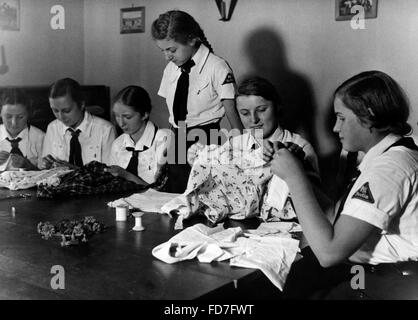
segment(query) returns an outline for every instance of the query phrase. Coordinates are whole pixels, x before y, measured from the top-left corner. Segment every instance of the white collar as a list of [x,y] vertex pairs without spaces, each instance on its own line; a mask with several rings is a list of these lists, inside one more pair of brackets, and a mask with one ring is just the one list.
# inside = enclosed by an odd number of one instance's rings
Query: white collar
[[359,166],[359,169],[362,173],[366,167],[371,163],[372,163],[375,158],[379,156],[386,151],[386,149],[396,142],[400,139],[402,138],[402,136],[390,133],[386,136],[379,142],[370,149],[369,150],[365,155]]
[[130,136],[129,134],[125,134],[125,139],[124,143],[125,147],[131,147],[135,147],[135,150],[144,150],[144,147],[150,148],[153,142],[157,128],[155,126],[152,122],[152,121],[148,120],[144,131],[142,135],[135,145],[136,146],[134,146],[134,142]]
[[28,127],[24,128],[15,138],[12,138],[8,132],[4,124],[3,123],[0,127],[0,141],[6,140],[6,138],[13,139],[20,137],[22,140],[28,136],[29,131]]
[[[91,130],[92,128],[93,118],[91,114],[85,110],[83,119],[79,126],[76,128],[74,129],[77,130],[77,129],[81,130],[81,133],[86,135],[89,136],[90,136]],[[58,120],[61,125],[60,131],[62,135],[65,135],[68,129],[69,129],[73,130],[73,128],[65,126],[62,122]]]

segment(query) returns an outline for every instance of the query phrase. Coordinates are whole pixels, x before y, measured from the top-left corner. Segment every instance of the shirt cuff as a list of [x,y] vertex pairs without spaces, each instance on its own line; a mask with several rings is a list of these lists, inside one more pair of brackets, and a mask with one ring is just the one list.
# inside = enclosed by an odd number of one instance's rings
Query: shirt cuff
[[381,229],[382,230],[386,231],[388,227],[389,222],[389,218],[388,214],[380,210],[371,204],[365,202],[361,200],[352,199],[349,206],[348,206],[340,213],[343,215],[347,215],[366,222]]

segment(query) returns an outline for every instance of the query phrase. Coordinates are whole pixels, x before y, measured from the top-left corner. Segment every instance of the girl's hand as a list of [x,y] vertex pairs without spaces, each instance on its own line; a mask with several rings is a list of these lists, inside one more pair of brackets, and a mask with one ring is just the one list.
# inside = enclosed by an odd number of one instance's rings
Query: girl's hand
[[204,149],[205,146],[202,144],[198,142],[194,144],[188,149],[187,156],[187,162],[188,162],[190,166],[192,166],[198,156],[199,152]]
[[104,169],[105,172],[108,172],[112,174],[113,176],[118,177],[125,178],[126,180],[127,172],[127,171],[121,167],[120,166],[112,165],[114,166],[110,166]]
[[53,165],[55,161],[54,157],[50,154],[41,159],[40,168],[43,169],[50,169]]
[[272,172],[277,176],[286,181],[291,178],[296,178],[304,174],[303,163],[285,147],[286,146],[279,142],[274,142],[274,154],[272,162],[271,160]]

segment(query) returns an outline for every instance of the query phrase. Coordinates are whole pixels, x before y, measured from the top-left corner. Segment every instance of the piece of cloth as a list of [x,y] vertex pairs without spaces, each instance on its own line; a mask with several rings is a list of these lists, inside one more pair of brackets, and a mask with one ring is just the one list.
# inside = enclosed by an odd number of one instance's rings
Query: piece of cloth
[[155,126],[152,121],[148,121],[143,134],[136,144],[128,134],[123,134],[116,139],[112,145],[110,161],[110,165],[117,165],[125,169],[129,166],[130,161],[133,153],[125,149],[129,147],[138,150],[143,150],[138,155],[137,175],[146,182],[151,184],[156,182],[162,173],[166,171],[167,153],[173,140],[173,133],[167,129],[160,129]]
[[402,137],[390,133],[382,140],[367,152],[359,166],[361,173],[350,191],[341,214],[346,215],[362,220],[379,228],[382,232],[374,234],[350,257],[350,261],[367,264],[390,263],[418,259],[418,152],[402,146],[398,146],[386,149]]
[[210,263],[214,261],[224,261],[230,259],[230,265],[240,267],[260,269],[277,288],[282,289],[291,266],[299,250],[299,241],[293,238],[290,233],[283,234],[282,229],[278,234],[274,234],[272,227],[268,235],[260,235],[255,238],[247,237],[243,237],[243,231],[240,227],[225,229],[221,226],[213,228],[208,227],[202,224],[197,224],[187,228],[173,237],[168,241],[154,248],[152,251],[153,256],[167,263],[175,263],[196,258],[202,263]]
[[70,148],[69,163],[78,166],[76,167],[81,167],[83,166],[83,162],[81,152],[81,146],[78,138],[81,132],[79,129],[75,130],[71,128],[68,128],[70,129],[66,129],[71,133]]
[[28,189],[36,186],[42,183],[47,184],[52,186],[59,184],[59,177],[60,177],[72,171],[65,168],[54,168],[49,170],[35,171],[7,171],[0,174],[0,187],[7,188],[11,190],[15,190]]
[[[19,147],[24,157],[26,157],[34,166],[38,166],[38,162],[41,160],[42,150],[45,133],[39,129],[31,125],[22,130],[16,137],[22,139],[19,143]],[[13,139],[8,133],[4,125],[5,124],[0,124],[0,151],[5,151],[10,153],[12,147],[10,143],[6,138]],[[6,171],[6,164],[1,162],[0,167],[0,171]]]
[[[222,102],[223,99],[235,99],[236,86],[231,68],[226,61],[210,52],[208,48],[202,43],[198,50],[192,58],[195,64],[189,75],[189,87],[187,103],[187,114],[186,123],[188,127],[192,127],[213,122],[218,122],[226,114]],[[165,68],[158,93],[161,97],[165,98],[170,116],[169,121],[173,126],[177,127],[174,117],[173,107],[176,88],[178,80],[181,75],[181,68],[170,61]]]
[[[262,200],[265,194],[268,182],[272,176],[271,168],[263,162],[262,149],[250,150],[242,149],[242,139],[251,139],[251,135],[247,134],[233,138],[222,146],[208,145],[200,152],[192,167],[186,191],[180,196],[167,203],[163,208],[164,212],[178,211],[179,215],[175,228],[182,229],[182,220],[196,214],[203,213],[211,222],[216,223],[226,218],[239,220],[257,216],[262,212],[272,211]],[[264,217],[269,216],[263,213]],[[288,189],[283,191],[288,192]]]
[[37,195],[38,198],[51,198],[61,196],[93,195],[98,194],[118,193],[131,191],[133,192],[147,189],[145,187],[119,177],[115,177],[110,173],[103,170],[108,167],[104,164],[94,161],[61,177],[58,185],[41,184],[38,186]]
[[[83,121],[76,129],[80,129],[79,141],[81,146],[82,160],[84,165],[88,164],[89,162],[96,161],[109,164],[110,158],[111,147],[116,135],[116,131],[114,127],[110,122],[86,112],[85,112]],[[60,121],[56,119],[49,124],[47,130],[43,146],[42,157],[44,157],[50,154],[57,159],[68,161],[70,154],[70,147],[71,133],[67,130],[68,128]]]
[[19,148],[19,143],[22,139],[19,137],[15,139],[12,139],[6,138],[7,142],[8,140],[11,145],[11,148],[10,153],[12,154],[16,154],[22,156],[23,156],[23,154],[21,150]]
[[149,189],[145,192],[141,193],[136,193],[128,197],[122,198],[109,202],[108,206],[113,208],[120,207],[127,207],[130,209],[136,209],[145,212],[150,212],[163,213],[161,207],[166,203],[180,195],[178,194],[168,193],[164,192],[160,192],[154,189]]
[[174,121],[177,126],[179,121],[185,121],[187,114],[187,101],[189,89],[189,75],[191,68],[195,65],[194,61],[191,59],[181,66],[180,65],[181,74],[177,82],[177,84],[173,104],[173,109]]

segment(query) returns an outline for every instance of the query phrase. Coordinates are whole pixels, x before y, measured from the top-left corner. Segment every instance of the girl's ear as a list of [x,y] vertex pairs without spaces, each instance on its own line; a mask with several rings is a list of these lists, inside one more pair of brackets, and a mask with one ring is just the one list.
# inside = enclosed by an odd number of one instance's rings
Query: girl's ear
[[188,45],[193,46],[191,47],[195,47],[198,40],[198,38],[194,37],[192,39],[191,37],[188,41]]
[[143,121],[147,121],[149,119],[150,113],[149,112],[145,112],[141,117]]

